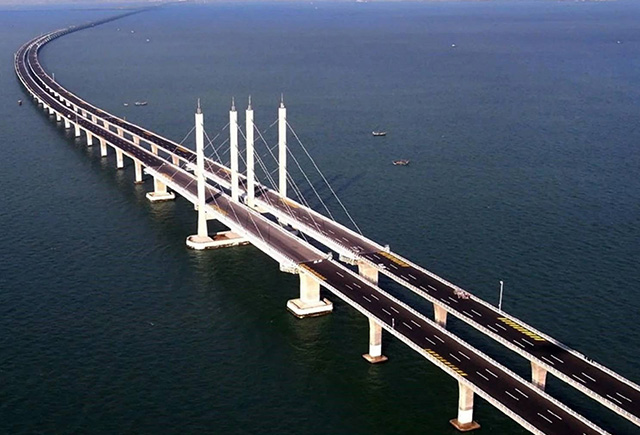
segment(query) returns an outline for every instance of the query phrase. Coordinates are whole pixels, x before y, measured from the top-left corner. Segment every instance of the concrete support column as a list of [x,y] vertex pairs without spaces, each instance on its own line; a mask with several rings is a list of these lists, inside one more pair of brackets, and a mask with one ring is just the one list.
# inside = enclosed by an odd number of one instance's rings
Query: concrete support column
[[147,199],[152,202],[155,202],[171,200],[175,198],[175,194],[172,192],[168,192],[166,185],[158,176],[154,176],[154,191],[146,194]]
[[299,318],[317,316],[332,312],[333,307],[332,303],[326,299],[320,299],[320,285],[316,277],[311,274],[301,270],[299,273],[300,281],[300,298],[287,301],[287,309]]
[[172,155],[172,163],[177,166],[179,165],[180,161],[179,157],[176,155]]
[[133,140],[134,144],[139,145],[140,143],[140,138],[139,136],[133,135]]
[[541,390],[545,390],[546,382],[547,370],[541,366],[532,361],[531,360],[532,378],[532,383]]
[[255,202],[255,184],[254,161],[254,133],[253,112],[251,104],[251,99],[249,96],[249,104],[246,113],[246,149],[247,193],[247,205],[254,208]]
[[480,428],[479,424],[473,420],[474,393],[472,389],[468,386],[459,381],[459,394],[458,415],[456,419],[450,420],[450,423],[460,431],[463,432],[474,430]]
[[64,123],[65,129],[69,129],[71,128],[71,124],[68,118],[65,117],[64,119]]
[[120,169],[124,168],[123,155],[123,153],[121,149],[117,148],[115,148],[116,154],[116,166],[119,170]]
[[117,135],[120,137],[124,137],[123,130],[121,127],[116,127]]
[[234,201],[238,201],[239,195],[239,186],[238,163],[238,128],[237,113],[234,101],[232,98],[232,104],[229,116],[230,122],[229,132],[230,136],[230,159],[231,181],[231,196]]
[[158,155],[158,149],[157,145],[153,144],[151,144],[151,150],[153,154]]
[[101,157],[106,157],[107,155],[107,145],[105,139],[104,139],[101,137],[99,137],[100,147],[100,153]]
[[92,146],[93,144],[93,135],[89,130],[85,130],[87,143],[87,146]]
[[57,122],[61,122],[62,121],[62,117],[61,117],[60,113],[56,112],[55,115],[56,116],[56,120]]
[[379,363],[389,360],[386,356],[382,355],[382,328],[380,324],[375,320],[373,318],[369,318],[369,353],[362,356],[369,362],[373,364]]
[[135,174],[135,184],[139,184],[143,183],[142,172],[142,163],[138,160],[134,160]]
[[435,304],[434,305],[434,316],[436,323],[443,327],[446,327],[447,317],[447,311],[441,305]]
[[279,155],[278,159],[279,165],[279,194],[284,199],[287,195],[287,171],[286,167],[287,159],[287,140],[286,109],[284,105],[283,99],[282,97],[279,109],[278,125],[279,133]]
[[81,135],[80,126],[78,122],[77,121],[74,125],[74,134],[76,138],[80,137]]

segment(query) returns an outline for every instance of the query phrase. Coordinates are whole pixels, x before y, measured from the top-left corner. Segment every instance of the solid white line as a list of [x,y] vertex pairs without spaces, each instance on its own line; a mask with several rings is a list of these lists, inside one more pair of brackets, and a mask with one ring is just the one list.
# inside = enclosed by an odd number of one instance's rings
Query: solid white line
[[419,324],[413,320],[410,321],[418,327],[421,327],[420,324]]
[[528,395],[527,395],[521,391],[517,388],[515,388],[515,392],[516,391],[520,394],[526,398],[528,398]]
[[498,333],[498,331],[490,325],[486,325],[488,326],[486,327],[490,329],[496,333]]
[[367,302],[371,303],[372,301],[365,296],[362,296],[364,300],[365,299]]
[[471,311],[481,317],[482,317],[482,314],[473,309],[471,309]]
[[450,356],[456,360],[456,361],[461,362],[461,360],[457,357],[451,353],[449,353]]
[[382,311],[386,313],[387,315],[392,316],[392,314],[388,311],[383,308],[382,307]]
[[507,329],[505,327],[498,323],[495,324],[495,325],[500,328],[504,330],[505,332]]
[[552,365],[556,365],[553,363],[554,362],[550,360],[544,356],[541,356],[541,360],[542,359],[546,362]]
[[390,309],[398,314],[399,314],[399,311],[392,306],[390,306]]
[[412,327],[405,322],[403,320],[402,324],[403,324],[408,328],[411,330],[413,329]]
[[587,378],[594,382],[596,382],[596,380],[590,376],[583,372],[580,373],[585,376]]
[[498,378],[498,375],[495,374],[488,369],[485,368],[486,371],[490,374],[496,378]]
[[433,336],[438,340],[443,343],[445,343],[445,341],[441,338],[438,336],[434,334]]
[[539,413],[537,413],[538,415],[550,423],[553,423],[550,419],[543,415]]
[[518,398],[509,392],[505,390],[505,393],[515,400],[518,401],[519,401],[519,398]]
[[469,357],[461,351],[458,351],[459,355],[460,354],[467,359],[470,360],[470,357]]
[[621,401],[613,397],[608,394],[606,394],[607,397],[613,400],[619,404],[621,405],[622,403]]
[[572,376],[576,379],[585,384],[586,384],[586,381],[585,381],[574,374],[570,375]]
[[427,337],[425,336],[424,338],[428,341],[433,345],[435,346],[436,344],[435,342],[431,340]]
[[375,294],[371,294],[371,297],[379,301],[379,299]]
[[[489,381],[489,378],[484,375],[481,373],[477,371],[475,372],[481,377],[487,381]],[[518,400],[517,398],[516,400]]]
[[630,402],[632,402],[632,400],[621,394],[617,392],[616,391],[616,395],[617,395]]
[[560,420],[562,420],[562,418],[558,415],[551,411],[552,410],[547,409],[548,412],[552,415]]
[[550,356],[559,362],[561,363],[565,363],[564,362],[563,360],[559,358],[554,355],[552,355]]

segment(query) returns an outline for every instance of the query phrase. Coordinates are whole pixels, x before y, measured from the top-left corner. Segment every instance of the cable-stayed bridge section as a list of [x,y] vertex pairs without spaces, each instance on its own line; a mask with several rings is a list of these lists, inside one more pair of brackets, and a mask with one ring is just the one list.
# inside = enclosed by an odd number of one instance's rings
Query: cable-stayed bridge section
[[[377,281],[378,273],[382,273],[420,296],[433,303],[435,320],[442,326],[446,326],[447,314],[450,313],[527,359],[531,362],[531,379],[540,389],[545,387],[547,371],[640,426],[640,387],[632,382],[529,325],[381,245],[312,209],[299,194],[297,201],[287,196],[287,181],[298,192],[286,171],[287,133],[286,109],[281,103],[278,120],[279,136],[279,170],[277,187],[272,189],[238,172],[238,116],[235,107],[229,112],[231,168],[207,157],[204,164],[206,178],[237,200],[241,197],[251,205],[273,214],[281,222],[293,226],[339,254],[341,259],[358,266],[362,273]],[[47,92],[73,109],[77,116],[89,118],[121,136],[128,136],[137,144],[150,148],[155,155],[161,150],[175,165],[193,170],[197,153],[172,141],[127,121],[107,113],[81,99],[61,86],[46,73],[38,61],[37,52],[41,45],[78,28],[71,28],[47,35],[28,52],[30,65],[37,79]],[[156,191],[149,196],[156,200],[171,199],[172,195],[161,182],[157,181]],[[136,182],[142,179],[141,164],[136,163]],[[252,121],[245,128],[246,135],[253,134],[255,126]],[[117,165],[123,167],[122,153],[116,149]],[[85,129],[88,141],[92,142],[92,131]],[[102,155],[106,155],[106,144],[101,140]],[[253,154],[248,152],[245,164]],[[76,127],[76,136],[80,135],[79,127]]]
[[[73,125],[77,136],[84,130],[88,143],[97,138],[106,151],[107,145],[115,149],[118,166],[122,167],[123,155],[131,158],[136,166],[136,181],[142,181],[141,168],[154,178],[156,199],[170,199],[167,186],[197,206],[199,221],[197,237],[207,238],[208,234],[202,234],[202,223],[211,218],[219,220],[280,263],[283,269],[300,273],[300,302],[305,306],[330,307],[330,303],[319,300],[320,284],[338,295],[369,318],[371,326],[370,357],[379,357],[381,328],[385,329],[456,379],[459,385],[460,401],[457,422],[462,428],[472,424],[473,394],[478,394],[533,433],[604,433],[602,430],[497,363],[446,331],[442,326],[428,319],[405,304],[387,294],[376,286],[377,276],[365,266],[378,270],[381,262],[374,255],[388,259],[398,266],[402,260],[371,242],[372,251],[357,245],[351,245],[351,252],[362,267],[362,277],[329,258],[322,252],[289,233],[237,199],[221,188],[204,182],[205,175],[212,172],[212,163],[205,172],[202,131],[204,121],[201,113],[196,113],[196,143],[199,152],[195,153],[176,144],[168,156],[160,157],[158,147],[168,145],[150,141],[151,151],[140,144],[141,136],[156,136],[128,122],[129,138],[125,137],[124,127],[114,122],[114,117],[98,109],[95,113],[70,101],[60,89],[56,90],[42,82],[44,72],[37,62],[37,51],[47,41],[87,26],[60,30],[25,44],[16,55],[16,72],[27,90],[52,114],[69,128]],[[274,193],[261,185],[245,193],[255,192],[256,205],[273,206],[263,199]],[[288,200],[276,197],[290,209],[300,209],[301,213],[316,213]],[[188,161],[195,173],[185,170],[182,160]],[[238,185],[251,186],[245,177]],[[222,167],[222,172],[232,176],[234,172]],[[367,259],[367,255],[372,255],[375,261]],[[295,227],[301,227],[302,217]],[[394,268],[389,265],[384,270]]]

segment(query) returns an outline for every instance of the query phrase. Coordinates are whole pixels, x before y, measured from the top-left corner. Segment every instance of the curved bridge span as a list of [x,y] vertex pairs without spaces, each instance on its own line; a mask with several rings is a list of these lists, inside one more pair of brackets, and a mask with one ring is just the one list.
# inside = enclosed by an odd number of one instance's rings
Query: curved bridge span
[[[295,300],[298,308],[311,314],[331,311],[330,302],[320,299],[320,286],[329,290],[370,319],[370,357],[376,361],[381,359],[381,329],[386,330],[458,381],[460,395],[457,418],[452,421],[459,429],[473,428],[473,395],[479,395],[532,433],[541,434],[590,434],[606,432],[544,392],[544,380],[548,371],[636,424],[640,426],[640,390],[638,386],[532,327],[466,292],[466,298],[454,297],[463,290],[421,267],[333,221],[261,185],[249,190],[256,195],[256,207],[249,207],[232,194],[238,187],[247,193],[247,177],[240,175],[234,185],[234,172],[223,166],[150,131],[112,115],[90,104],[62,87],[49,76],[39,63],[38,52],[45,44],[64,35],[118,19],[139,11],[129,13],[95,22],[54,31],[25,43],[15,55],[15,70],[21,82],[37,103],[66,128],[74,128],[76,138],[84,134],[89,145],[98,140],[103,157],[112,147],[119,168],[123,167],[124,155],[134,161],[137,182],[142,182],[142,170],[154,178],[154,191],[148,195],[151,200],[169,200],[176,192],[198,207],[201,219],[216,219],[279,263],[282,270],[300,275],[300,299]],[[533,383],[526,381],[445,329],[447,312],[452,314],[531,361]],[[435,314],[435,322],[379,288],[377,281],[380,272],[433,303]],[[267,210],[281,221],[291,224],[339,254],[342,260],[358,266],[360,275],[265,217],[257,209]],[[196,131],[204,118],[196,113]]]

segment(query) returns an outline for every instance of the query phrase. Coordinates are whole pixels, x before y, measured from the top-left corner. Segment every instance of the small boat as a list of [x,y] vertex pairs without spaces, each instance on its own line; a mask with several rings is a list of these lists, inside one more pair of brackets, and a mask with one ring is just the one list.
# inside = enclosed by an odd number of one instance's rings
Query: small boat
[[128,107],[129,105],[129,103],[123,103],[123,106]]
[[377,137],[378,136],[386,136],[387,132],[385,131],[374,131],[373,130],[372,135]]
[[145,101],[139,102],[141,101],[137,101],[133,104],[135,104],[135,106],[146,106],[147,104],[147,102]]
[[410,161],[406,159],[401,159],[397,160],[393,160],[393,165],[395,165],[404,166],[409,165]]
[[20,98],[18,101],[18,105],[21,106],[22,105],[22,101]]

